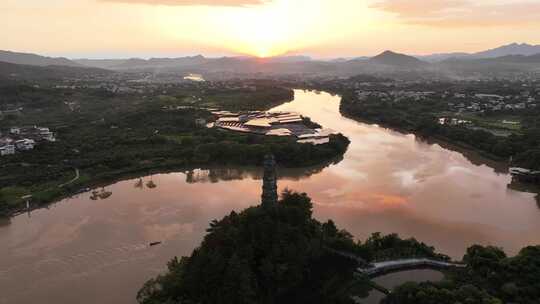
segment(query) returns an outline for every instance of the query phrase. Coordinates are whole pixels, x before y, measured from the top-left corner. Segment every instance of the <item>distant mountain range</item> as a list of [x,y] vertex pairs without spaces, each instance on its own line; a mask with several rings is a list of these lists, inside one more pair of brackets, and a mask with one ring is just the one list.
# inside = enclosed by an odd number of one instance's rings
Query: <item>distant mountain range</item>
[[138,58],[124,59],[105,59],[101,60],[83,59],[73,60],[78,64],[87,66],[120,70],[125,69],[142,69],[150,67],[157,68],[175,66],[190,66],[203,64],[205,62],[206,58],[200,55],[199,56],[174,58],[152,58],[147,60]]
[[[256,61],[262,63],[305,63],[316,61],[309,57],[305,56],[281,56],[263,59],[252,57],[237,57],[207,58],[201,55],[188,57],[170,58],[160,58],[142,59],[138,58],[124,59],[78,59],[72,60],[65,58],[59,58],[47,57],[33,54],[12,52],[8,51],[0,51],[0,62],[41,66],[57,65],[72,66],[76,67],[87,66],[117,70],[130,69],[184,67],[205,65],[211,62],[237,62]],[[515,55],[532,56],[530,55],[540,54],[540,45],[534,45],[513,43],[496,48],[476,53],[446,53],[421,56],[410,56],[389,51],[386,51],[381,54],[374,57],[339,58],[325,61],[326,62],[337,63],[366,60],[372,63],[396,66],[402,66],[419,67],[423,65],[427,62],[441,62],[450,59],[487,59]]]
[[16,64],[32,65],[39,66],[48,66],[52,65],[73,66],[80,67],[81,65],[77,63],[66,58],[55,58],[26,53],[20,53],[0,50],[0,62],[4,62]]
[[416,56],[417,58],[431,62],[437,62],[446,60],[451,58],[462,59],[481,59],[501,57],[505,56],[514,55],[518,55],[529,56],[537,54],[540,54],[540,45],[532,45],[524,43],[520,44],[516,43],[511,43],[513,44],[506,45],[496,48],[488,50],[475,53],[449,53],[435,54],[423,56]]
[[452,58],[442,61],[442,63],[462,62],[469,63],[491,63],[495,64],[500,63],[519,63],[523,64],[532,63],[540,63],[540,54],[536,54],[527,56],[523,55],[509,55],[497,57],[483,58],[466,57],[462,58]]
[[482,58],[493,58],[506,56],[513,55],[518,55],[529,56],[537,54],[540,54],[540,45],[520,44],[514,43],[511,44],[481,52],[476,53],[471,56],[477,59]]
[[56,65],[42,66],[14,64],[12,63],[0,62],[0,79],[5,80],[55,80],[79,78],[87,78],[91,76],[106,76],[114,73],[113,71],[95,68],[74,66]]
[[[412,56],[391,51],[386,51],[374,57],[341,58],[332,60],[315,60],[306,56],[281,56],[269,58],[260,58],[245,56],[213,58],[208,58],[201,55],[187,57],[142,59],[138,58],[124,59],[104,59],[100,60],[88,59],[71,60],[64,58],[54,58],[22,53],[0,51],[0,62],[26,65],[20,68],[22,72],[11,73],[32,76],[29,72],[31,66],[54,67],[49,69],[57,75],[63,70],[58,67],[85,68],[94,68],[121,71],[180,72],[189,73],[220,74],[224,77],[235,75],[239,76],[252,74],[269,75],[285,75],[289,74],[315,76],[350,76],[362,73],[389,74],[393,73],[414,72],[415,77],[430,77],[429,73],[439,76],[446,74],[454,76],[479,72],[492,74],[510,72],[531,71],[536,72],[540,71],[540,46],[525,44],[512,44],[474,54],[460,53],[436,54],[428,56]],[[12,70],[18,68],[4,65],[3,70]],[[35,72],[39,75],[44,75],[44,69]],[[77,74],[82,70],[64,72]]]

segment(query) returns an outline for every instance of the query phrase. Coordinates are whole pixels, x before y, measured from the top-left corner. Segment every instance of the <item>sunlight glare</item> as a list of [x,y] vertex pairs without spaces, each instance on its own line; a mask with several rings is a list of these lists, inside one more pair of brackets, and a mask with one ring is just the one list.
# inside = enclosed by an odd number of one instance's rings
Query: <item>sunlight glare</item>
[[[284,1],[277,1],[258,7],[253,7],[249,9],[238,9],[232,10],[227,14],[220,13],[212,16],[219,28],[223,29],[224,38],[226,47],[237,53],[251,55],[259,57],[268,57],[282,55],[298,50],[304,46],[302,37],[305,33],[315,22],[317,18],[320,2],[316,0],[305,1],[301,0],[297,1]],[[299,15],[298,12],[304,12]]]

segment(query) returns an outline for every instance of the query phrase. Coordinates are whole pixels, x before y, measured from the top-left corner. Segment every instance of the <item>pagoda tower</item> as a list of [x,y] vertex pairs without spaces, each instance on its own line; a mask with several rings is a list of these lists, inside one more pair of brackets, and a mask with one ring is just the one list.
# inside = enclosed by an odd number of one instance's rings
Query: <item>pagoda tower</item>
[[263,187],[262,198],[262,206],[267,207],[271,207],[276,206],[278,201],[277,182],[277,178],[276,163],[275,159],[273,155],[270,154],[265,156],[264,165]]

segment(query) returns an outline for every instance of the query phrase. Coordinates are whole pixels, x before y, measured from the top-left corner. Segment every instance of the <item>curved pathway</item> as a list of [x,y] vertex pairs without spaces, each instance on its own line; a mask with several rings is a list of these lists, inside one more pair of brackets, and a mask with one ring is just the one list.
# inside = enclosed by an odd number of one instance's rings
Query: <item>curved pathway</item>
[[394,272],[422,268],[444,269],[455,268],[466,268],[468,264],[448,262],[425,258],[415,258],[391,260],[387,261],[370,263],[355,254],[343,251],[333,249],[329,247],[325,247],[326,250],[344,257],[352,259],[356,261],[361,265],[367,265],[367,267],[360,267],[356,270],[361,274],[367,275],[372,278],[385,274],[389,272]]
[[58,186],[60,188],[64,187],[65,186],[69,185],[76,181],[80,178],[80,173],[78,168],[75,168],[75,177],[71,180],[65,183]]
[[357,271],[370,277],[374,277],[391,272],[421,268],[449,269],[450,268],[464,268],[468,266],[465,264],[440,261],[424,258],[419,258],[415,259],[404,259],[381,262],[374,263],[370,264],[370,267],[362,268],[358,268]]

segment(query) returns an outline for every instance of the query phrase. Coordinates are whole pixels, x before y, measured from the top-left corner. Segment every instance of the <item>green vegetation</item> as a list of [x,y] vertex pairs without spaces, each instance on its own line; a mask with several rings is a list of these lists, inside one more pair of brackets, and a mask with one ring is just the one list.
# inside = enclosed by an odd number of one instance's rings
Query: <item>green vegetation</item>
[[371,99],[364,101],[356,101],[351,94],[345,94],[342,102],[341,109],[344,114],[353,118],[369,121],[412,132],[425,136],[433,136],[467,147],[479,150],[486,156],[502,160],[507,160],[512,156],[516,165],[532,169],[540,169],[540,119],[540,111],[528,111],[521,116],[521,127],[520,134],[513,134],[507,137],[497,136],[485,130],[470,128],[466,126],[439,125],[437,113],[445,111],[445,106],[437,101],[411,102],[394,102]]
[[219,221],[213,221],[201,246],[195,250],[191,256],[173,260],[168,264],[169,272],[147,282],[137,295],[139,303],[150,304],[167,303],[352,303],[351,295],[366,295],[368,286],[354,276],[354,270],[357,266],[355,260],[340,256],[327,249],[332,246],[332,242],[339,242],[354,246],[350,234],[338,232],[311,218],[312,201],[304,194],[285,192],[277,207],[266,209],[260,206],[247,209],[238,214],[234,212]]
[[[12,126],[35,125],[47,126],[57,133],[58,141],[53,143],[42,142],[34,150],[0,158],[0,214],[9,214],[26,206],[20,196],[31,194],[33,206],[40,206],[89,186],[114,180],[119,177],[159,170],[166,170],[228,164],[241,165],[260,165],[266,153],[273,153],[280,164],[289,167],[302,167],[326,162],[342,155],[348,147],[349,140],[341,135],[332,136],[330,143],[317,146],[297,143],[294,138],[270,137],[230,132],[197,126],[195,122],[198,117],[211,121],[212,117],[208,111],[195,108],[182,108],[177,110],[163,109],[172,102],[159,95],[142,98],[136,95],[117,95],[101,89],[64,90],[45,88],[41,89],[22,85],[0,87],[1,105],[13,104],[24,107],[23,115],[0,121],[0,128],[5,129]],[[80,170],[81,177],[69,185],[58,187],[75,177],[75,168]],[[238,103],[244,103],[247,108],[253,97],[249,95],[238,99]],[[76,102],[75,110],[68,106],[63,102]]]
[[496,129],[512,131],[514,133],[519,134],[522,127],[521,123],[521,119],[519,116],[511,115],[497,115],[493,114],[481,116],[479,115],[472,115],[462,114],[455,117],[457,118],[471,121],[475,126],[482,127],[488,129]]
[[537,280],[540,276],[540,246],[523,248],[516,257],[508,257],[501,249],[494,247],[486,247],[475,245],[468,249],[464,259],[468,266],[467,270],[449,275],[447,279],[441,282],[417,283],[407,283],[397,288],[383,303],[397,303],[401,304],[416,303],[420,304],[425,303],[484,303],[488,304],[511,303],[532,304],[537,303],[540,298],[540,284]]
[[294,93],[292,90],[285,88],[273,86],[250,86],[246,88],[226,89],[215,89],[207,90],[201,100],[201,106],[224,108],[235,111],[246,110],[267,110],[284,102],[292,101],[294,98]]
[[194,87],[188,89],[182,88],[167,88],[164,94],[157,96],[160,102],[168,105],[193,106],[224,109],[232,111],[267,110],[271,108],[294,99],[294,91],[290,89],[278,85],[271,81],[259,80],[247,82],[243,84],[234,84],[219,86],[209,86],[205,83],[194,84]]
[[346,256],[351,254],[368,260],[404,257],[409,255],[442,258],[448,258],[434,253],[434,249],[412,239],[403,241],[396,235],[383,236],[375,234],[363,244],[359,242],[355,243],[351,234],[344,230],[339,230],[332,221],[321,223],[312,218],[312,202],[307,195],[285,191],[276,208],[252,207],[239,213],[233,212],[219,221],[212,221],[207,235],[199,248],[195,249],[190,257],[174,258],[168,265],[168,272],[147,282],[139,292],[137,298],[142,304],[166,303],[353,303],[351,296],[365,297],[370,289],[368,279],[354,274],[359,261]]
[[477,245],[468,249],[464,259],[470,266],[466,275],[454,279],[459,283],[469,282],[484,289],[501,300],[506,303],[537,303],[540,298],[540,283],[538,279],[540,276],[540,246],[531,246],[523,248],[516,257],[508,257],[501,249],[492,247],[483,247]]
[[427,244],[420,242],[413,238],[407,239],[402,239],[396,234],[391,234],[383,236],[379,233],[375,233],[362,244],[358,243],[356,253],[368,261],[382,261],[399,259],[404,258],[427,258],[444,261],[448,261],[451,259],[447,256],[436,252],[434,247],[428,246]]
[[445,281],[443,282],[426,282],[418,283],[412,282],[406,283],[398,287],[386,298],[381,303],[386,304],[449,304],[463,303],[480,304],[504,304],[500,300],[495,298],[484,291],[472,285],[457,286],[450,282]]
[[[393,234],[383,236],[377,232],[364,242],[354,242],[351,234],[344,230],[339,230],[331,220],[322,223],[312,218],[312,204],[308,195],[285,191],[276,208],[252,207],[238,213],[234,212],[220,220],[212,221],[201,246],[194,250],[190,257],[175,258],[170,262],[166,273],[148,281],[138,293],[137,298],[140,304],[177,303],[354,303],[351,297],[365,298],[372,285],[368,278],[354,273],[357,267],[369,262],[384,260],[416,257],[449,260],[447,256],[435,252],[434,248],[413,239],[404,240]],[[475,245],[469,248],[463,260],[469,267],[445,271],[445,280],[438,282],[406,283],[396,288],[382,303],[389,304],[436,304],[475,303],[494,304],[511,303],[534,304],[540,299],[540,246],[524,248],[517,256],[509,258],[498,248]]]

